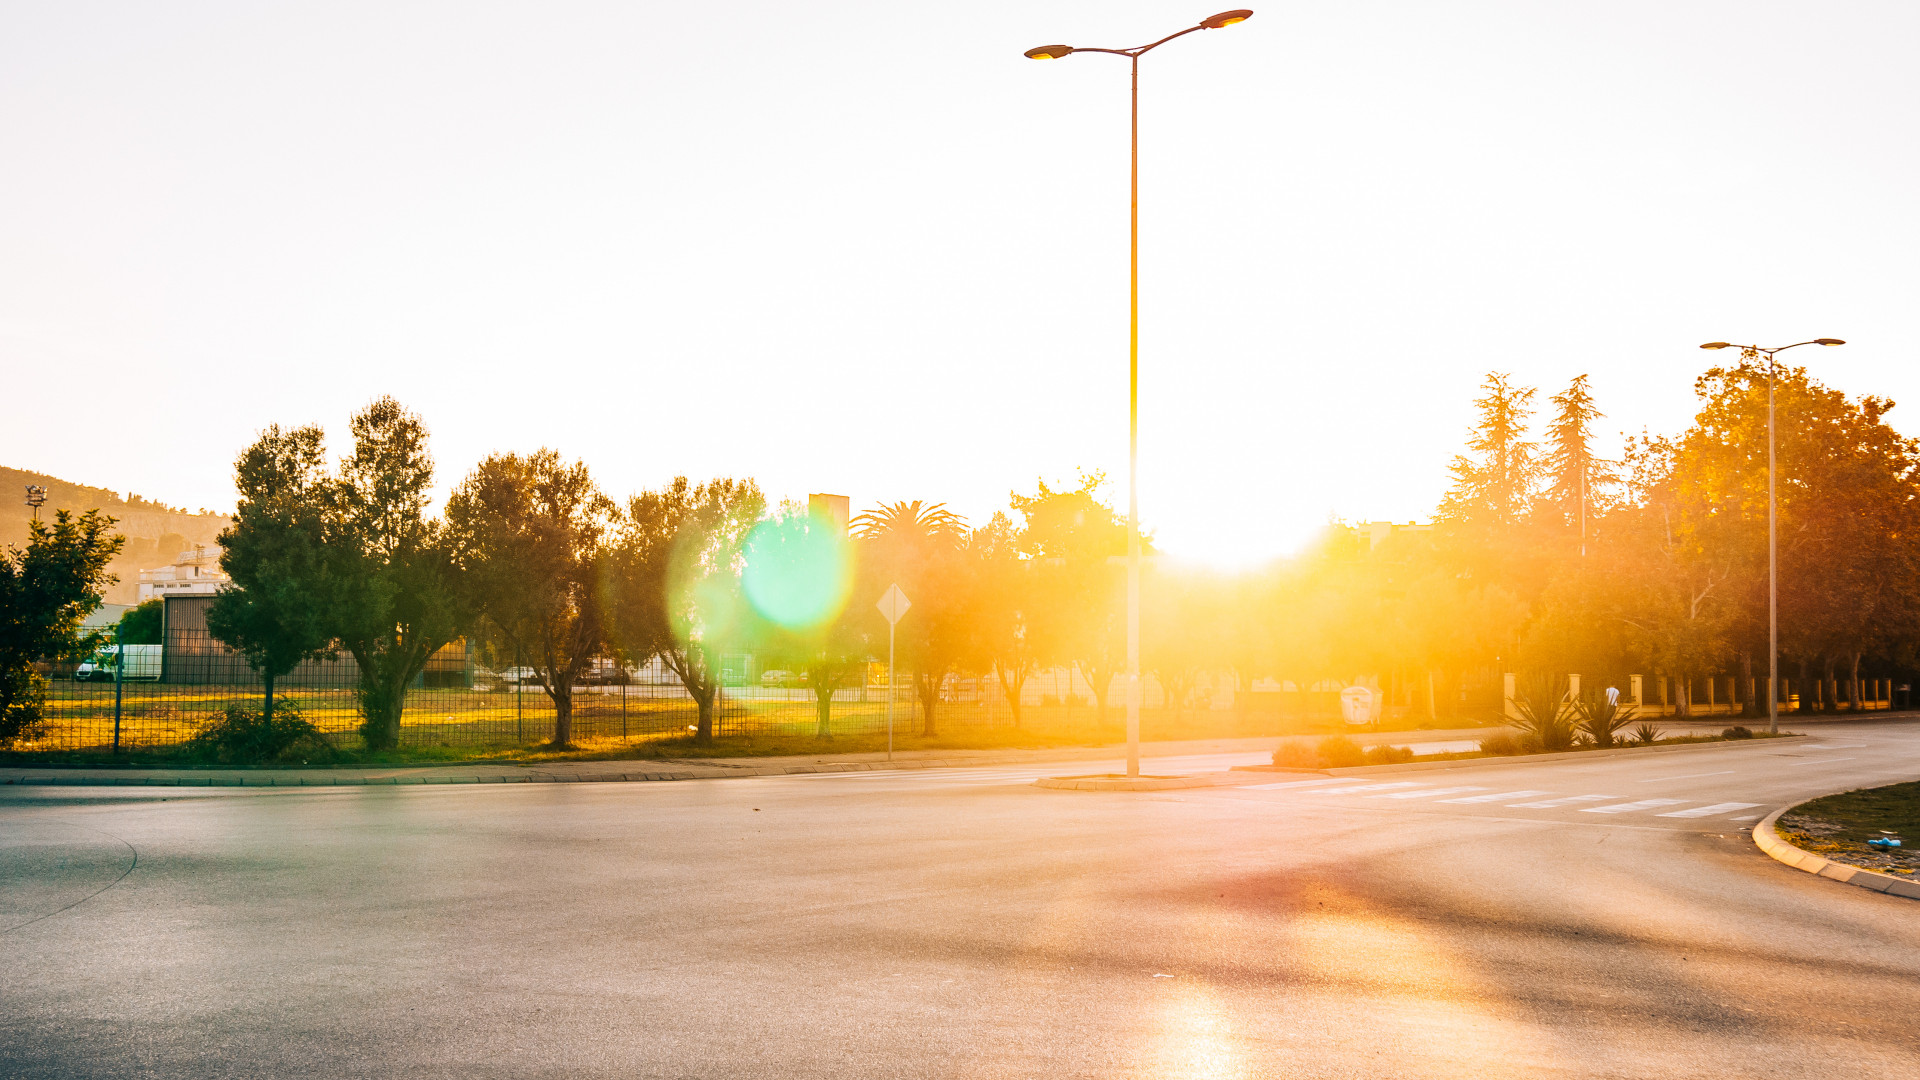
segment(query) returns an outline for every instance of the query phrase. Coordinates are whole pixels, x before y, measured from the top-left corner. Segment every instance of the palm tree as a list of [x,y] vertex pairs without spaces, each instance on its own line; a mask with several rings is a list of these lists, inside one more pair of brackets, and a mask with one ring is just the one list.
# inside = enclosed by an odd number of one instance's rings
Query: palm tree
[[878,509],[860,514],[850,521],[857,537],[870,540],[891,537],[912,541],[938,539],[957,546],[965,537],[965,519],[947,508],[943,502],[926,504],[919,500],[882,504]]

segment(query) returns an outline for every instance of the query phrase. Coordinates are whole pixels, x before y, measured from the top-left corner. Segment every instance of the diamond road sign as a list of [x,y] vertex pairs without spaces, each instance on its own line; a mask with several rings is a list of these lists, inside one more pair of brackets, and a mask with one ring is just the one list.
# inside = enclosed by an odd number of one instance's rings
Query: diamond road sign
[[891,625],[896,624],[906,613],[912,604],[895,583],[887,591],[878,602],[877,607]]

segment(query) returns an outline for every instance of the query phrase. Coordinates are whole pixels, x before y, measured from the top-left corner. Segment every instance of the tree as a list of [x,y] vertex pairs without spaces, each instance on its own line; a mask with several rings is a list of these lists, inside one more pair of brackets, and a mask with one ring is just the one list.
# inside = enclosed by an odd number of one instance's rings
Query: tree
[[754,481],[720,478],[694,486],[683,476],[663,488],[630,498],[611,583],[615,639],[630,657],[658,655],[683,685],[697,706],[696,741],[705,745],[713,740],[715,707],[721,693],[722,651],[730,636],[744,633],[740,579],[747,535],[765,512],[765,498]]
[[115,640],[121,644],[163,644],[164,600],[155,598],[143,602],[123,613],[116,627]]
[[[1037,591],[1048,609],[1045,618],[1061,645],[1061,652],[1074,660],[1092,686],[1099,717],[1104,718],[1113,678],[1123,670],[1126,658],[1125,569],[1118,561],[1127,552],[1127,523],[1094,494],[1104,482],[1104,473],[1082,474],[1078,488],[1055,490],[1041,480],[1033,496],[1011,495],[1011,504],[1024,518],[1019,549],[1035,562]],[[1150,538],[1141,539],[1142,554],[1154,553]]]
[[913,673],[915,694],[922,708],[922,737],[938,734],[937,709],[946,680],[971,653],[975,644],[975,573],[966,549],[968,537],[964,521],[941,503],[925,504],[919,501],[890,503],[853,518],[865,588],[877,598],[888,585],[899,584],[914,606],[897,628],[898,642]]
[[1018,536],[1008,516],[997,511],[986,526],[974,532],[968,546],[976,561],[976,628],[981,656],[993,672],[1014,719],[1015,728],[1023,724],[1022,699],[1025,685],[1046,658],[1047,638],[1036,618],[1039,611],[1033,562],[1023,557],[1018,549]]
[[407,689],[434,653],[457,636],[463,616],[453,562],[442,523],[425,515],[433,471],[424,424],[390,397],[380,398],[351,419],[355,451],[340,464],[331,545],[340,559],[348,586],[334,628],[339,642],[358,662],[363,737],[371,749],[396,747]]
[[335,552],[329,546],[327,519],[333,500],[333,482],[326,472],[322,431],[313,425],[285,431],[274,424],[236,461],[237,508],[231,525],[220,534],[221,565],[233,582],[216,597],[206,616],[211,636],[241,653],[263,680],[263,719],[272,720],[275,681],[303,661],[326,654],[334,637],[333,616],[345,589]]
[[1526,438],[1535,388],[1515,386],[1506,373],[1489,373],[1482,383],[1484,394],[1474,402],[1480,419],[1469,435],[1468,448],[1473,456],[1457,456],[1450,467],[1454,480],[1437,513],[1442,520],[1499,529],[1517,524],[1526,519],[1541,473],[1538,445]]
[[769,665],[801,670],[815,699],[818,739],[832,739],[832,700],[838,690],[860,684],[875,650],[869,620],[852,617],[846,608],[853,582],[853,551],[842,527],[829,518],[809,514],[803,507],[787,507],[779,517],[753,527],[743,552],[742,588],[757,625],[750,635]]
[[1605,415],[1598,410],[1587,384],[1589,376],[1582,374],[1573,380],[1565,391],[1550,398],[1556,410],[1547,430],[1547,453],[1543,463],[1546,485],[1538,501],[1556,525],[1578,531],[1583,555],[1589,532],[1589,521],[1604,510],[1617,479],[1612,469],[1613,463],[1597,456],[1592,450],[1593,422]]
[[606,615],[600,593],[618,508],[596,488],[584,463],[565,464],[556,452],[544,448],[529,455],[497,454],[487,457],[450,496],[445,514],[453,561],[464,575],[469,603],[516,654],[535,660],[534,674],[555,705],[554,747],[569,746],[572,734],[572,688],[589,661],[606,647]]
[[124,544],[124,537],[109,534],[116,520],[91,509],[75,519],[69,510],[58,510],[52,523],[31,520],[27,546],[23,549],[11,544],[0,550],[0,747],[36,731],[42,716],[46,682],[33,665],[44,659],[61,659],[81,655],[97,646],[97,636],[80,633],[80,622],[101,603],[104,589],[116,581],[106,568]]

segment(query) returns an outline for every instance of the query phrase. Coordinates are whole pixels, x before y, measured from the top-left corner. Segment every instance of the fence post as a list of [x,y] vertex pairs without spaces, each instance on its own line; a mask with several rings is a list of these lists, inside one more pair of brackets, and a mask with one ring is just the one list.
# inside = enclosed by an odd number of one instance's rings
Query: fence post
[[124,669],[124,643],[116,634],[115,689],[113,743],[112,752],[117,755],[120,747],[121,735]]
[[524,727],[522,703],[522,697],[524,674],[521,670],[521,660],[519,650],[515,651],[515,694],[516,716],[516,736],[517,742],[524,743]]
[[626,677],[623,668],[622,673],[622,681],[620,685],[621,707],[621,729],[623,741],[628,738],[627,705],[627,686]]

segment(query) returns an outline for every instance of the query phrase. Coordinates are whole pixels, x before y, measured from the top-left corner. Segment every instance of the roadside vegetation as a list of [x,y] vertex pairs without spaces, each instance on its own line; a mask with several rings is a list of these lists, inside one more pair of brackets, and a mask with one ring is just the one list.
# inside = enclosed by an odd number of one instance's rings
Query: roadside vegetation
[[[1830,795],[1795,807],[1776,821],[1776,831],[1789,843],[1833,861],[1882,872],[1910,876],[1920,873],[1920,852],[1913,845],[1920,842],[1920,781]],[[1873,846],[1871,841],[1901,840],[1901,847]]]
[[1381,744],[1363,748],[1347,735],[1332,735],[1315,742],[1302,739],[1288,739],[1273,751],[1272,763],[1275,768],[1312,770],[1413,762],[1448,761],[1613,749],[1627,749],[1759,739],[1798,737],[1798,733],[1783,732],[1775,735],[1753,732],[1742,726],[1728,727],[1718,734],[1693,734],[1662,737],[1653,725],[1644,725],[1634,739],[1602,744],[1590,737],[1574,739],[1564,745],[1547,744],[1523,730],[1518,733],[1503,731],[1479,739],[1478,750],[1417,754],[1409,747]]
[[[890,634],[873,601],[896,583],[913,603],[892,637],[901,685],[912,688],[896,735],[940,741],[990,694],[1017,734],[966,732],[968,743],[1051,738],[1032,691],[1046,672],[1062,672],[1093,729],[1117,724],[1125,696],[1127,527],[1098,473],[1009,493],[1006,509],[971,523],[937,501],[886,501],[846,520],[833,507],[770,502],[751,478],[676,479],[621,499],[601,490],[587,465],[550,448],[490,454],[460,480],[438,516],[429,503],[436,476],[424,421],[388,397],[353,416],[347,450],[332,460],[320,428],[268,426],[236,459],[237,511],[220,541],[231,582],[206,616],[213,639],[243,655],[263,683],[256,710],[265,724],[285,701],[340,754],[534,753],[528,746],[496,747],[500,729],[561,754],[605,745],[607,703],[588,692],[591,673],[664,670],[685,720],[624,740],[636,748],[689,733],[704,748],[751,729],[754,738],[872,739],[871,704],[834,691],[874,687]],[[1141,672],[1163,729],[1279,735],[1338,725],[1341,691],[1366,687],[1372,717],[1437,726],[1517,722],[1516,744],[1547,751],[1639,743],[1649,719],[1620,700],[1636,675],[1663,716],[1766,714],[1765,371],[1745,363],[1702,373],[1694,422],[1678,435],[1633,439],[1618,461],[1593,448],[1601,413],[1584,375],[1544,401],[1550,413],[1536,431],[1537,390],[1492,372],[1474,403],[1477,416],[1430,527],[1333,525],[1302,553],[1237,574],[1159,565],[1142,583]],[[1920,447],[1887,424],[1888,400],[1831,391],[1797,367],[1780,372],[1780,626],[1790,712],[1863,711],[1863,686],[1913,681],[1920,629]],[[110,518],[61,514],[6,551],[4,640],[0,640],[0,744],[51,750],[113,740],[93,729],[46,739],[45,669],[92,646],[78,621],[98,603],[115,543]],[[538,725],[499,727],[465,751],[448,743],[476,709],[447,708],[423,678],[429,656],[455,640],[490,680],[505,671],[544,700]],[[811,699],[779,711],[737,699],[725,658],[751,653],[759,670],[788,672]],[[351,655],[351,701],[321,703],[288,681],[303,662]],[[225,704],[140,728],[142,739],[186,742],[226,715]],[[141,608],[122,621],[126,644],[153,637],[155,612]],[[1521,674],[1510,708],[1501,684],[1504,672]]]

